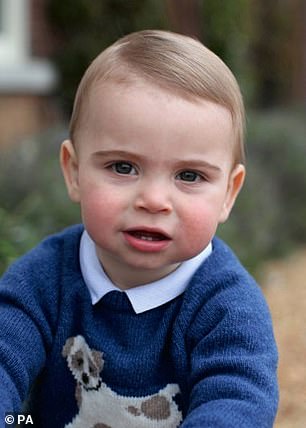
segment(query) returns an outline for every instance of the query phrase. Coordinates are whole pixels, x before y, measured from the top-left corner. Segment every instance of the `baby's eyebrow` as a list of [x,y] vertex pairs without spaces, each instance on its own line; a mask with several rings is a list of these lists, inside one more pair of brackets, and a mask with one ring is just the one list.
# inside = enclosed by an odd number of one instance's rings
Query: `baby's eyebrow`
[[220,167],[209,162],[204,160],[196,159],[186,159],[182,160],[177,160],[177,164],[182,168],[203,168],[216,172],[221,172],[221,168]]
[[141,156],[132,152],[121,150],[100,150],[96,152],[94,152],[92,156],[97,157],[116,157],[116,156],[125,158],[128,157],[138,158],[141,159]]

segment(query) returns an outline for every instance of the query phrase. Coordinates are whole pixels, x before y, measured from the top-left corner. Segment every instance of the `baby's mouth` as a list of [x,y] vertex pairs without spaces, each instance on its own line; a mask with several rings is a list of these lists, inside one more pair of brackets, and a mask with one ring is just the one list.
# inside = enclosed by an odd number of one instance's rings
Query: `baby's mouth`
[[145,241],[160,241],[169,240],[169,237],[168,237],[162,233],[153,231],[137,230],[131,230],[126,232],[128,233],[128,234],[138,239]]
[[152,241],[150,242],[157,241],[169,241],[170,239],[171,238],[164,233],[160,231],[156,230],[132,229],[134,230],[128,230],[125,232],[137,239],[139,239],[143,241]]
[[142,253],[154,253],[163,251],[167,249],[170,244],[172,239],[167,233],[160,229],[140,226],[141,227],[137,227],[125,230],[123,233],[126,241],[131,248]]

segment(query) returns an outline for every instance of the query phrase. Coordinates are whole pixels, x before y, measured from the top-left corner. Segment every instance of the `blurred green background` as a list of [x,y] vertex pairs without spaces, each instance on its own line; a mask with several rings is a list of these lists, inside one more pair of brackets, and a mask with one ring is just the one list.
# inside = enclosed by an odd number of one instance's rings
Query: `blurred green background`
[[220,56],[232,69],[241,86],[247,109],[247,180],[230,220],[219,229],[219,233],[236,251],[249,270],[255,273],[263,261],[282,255],[306,243],[306,126],[305,122],[306,88],[305,56],[306,52],[305,19],[305,0],[197,0],[167,0],[107,0],[103,1],[73,0],[49,0],[48,5],[48,19],[58,38],[59,42],[52,58],[60,74],[60,84],[55,96],[62,109],[64,120],[56,126],[30,138],[18,145],[0,152],[0,273],[16,258],[33,246],[45,236],[80,220],[78,207],[72,204],[68,199],[58,164],[58,152],[60,143],[67,134],[67,126],[73,99],[79,80],[91,60],[103,49],[121,36],[132,31],[148,28],[168,29],[197,37]]

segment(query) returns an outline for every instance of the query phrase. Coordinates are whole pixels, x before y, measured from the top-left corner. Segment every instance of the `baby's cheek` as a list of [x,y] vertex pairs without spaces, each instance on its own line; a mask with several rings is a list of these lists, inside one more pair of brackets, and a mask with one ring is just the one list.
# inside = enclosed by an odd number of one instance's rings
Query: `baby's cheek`
[[89,192],[82,199],[81,203],[81,207],[82,215],[84,223],[91,227],[95,227],[94,228],[103,226],[105,228],[113,222],[116,215],[116,205],[112,199],[112,204],[106,194],[93,193]]
[[184,237],[186,244],[190,249],[190,250],[195,252],[200,251],[208,245],[215,233],[217,225],[214,216],[208,211],[199,210],[189,214],[185,216],[183,230],[184,228]]

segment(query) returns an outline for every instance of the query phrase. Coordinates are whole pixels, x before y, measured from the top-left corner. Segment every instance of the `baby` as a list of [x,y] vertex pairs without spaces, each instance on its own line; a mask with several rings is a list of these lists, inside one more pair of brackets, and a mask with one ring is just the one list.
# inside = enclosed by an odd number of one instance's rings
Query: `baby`
[[9,268],[0,281],[0,395],[1,425],[6,412],[20,411],[25,398],[36,427],[130,428],[134,427],[235,428],[272,428],[277,408],[277,353],[269,312],[260,289],[227,246],[215,236],[218,225],[227,220],[245,178],[243,133],[244,127],[244,107],[238,84],[227,66],[213,53],[197,41],[185,36],[161,31],[141,31],[124,37],[101,53],[88,68],[77,91],[70,127],[70,138],[61,145],[61,164],[70,199],[80,204],[83,224],[71,227],[47,239]]

